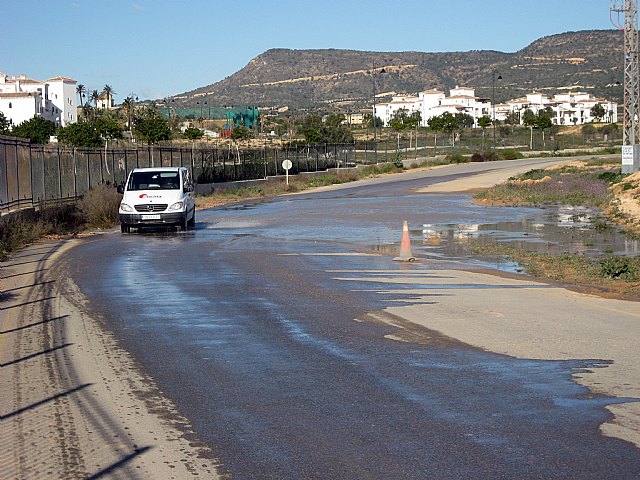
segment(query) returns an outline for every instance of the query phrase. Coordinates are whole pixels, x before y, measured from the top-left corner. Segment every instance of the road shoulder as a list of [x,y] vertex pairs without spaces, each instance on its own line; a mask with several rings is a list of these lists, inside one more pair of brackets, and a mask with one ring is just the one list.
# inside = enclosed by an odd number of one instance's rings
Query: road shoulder
[[65,252],[78,243],[77,240],[35,244],[17,253],[0,266],[3,287],[1,321],[0,357],[3,366],[0,381],[4,397],[0,465],[6,478],[98,478],[106,475],[112,478],[184,478],[198,475],[204,478],[218,478],[216,463],[210,452],[196,441],[185,418],[180,416],[149,377],[140,370],[134,360],[88,311],[86,301],[66,273]]

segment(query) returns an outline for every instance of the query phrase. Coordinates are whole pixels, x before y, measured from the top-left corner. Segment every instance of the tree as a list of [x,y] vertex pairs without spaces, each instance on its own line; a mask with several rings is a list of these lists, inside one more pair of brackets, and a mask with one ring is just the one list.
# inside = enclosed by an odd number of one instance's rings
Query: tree
[[349,143],[353,141],[353,136],[349,127],[344,124],[345,117],[341,114],[331,114],[326,117],[325,121],[318,115],[309,115],[305,117],[299,131],[304,135],[306,142],[310,144],[327,143]]
[[512,112],[511,112],[506,116],[505,123],[509,125],[519,125],[520,123],[520,116],[519,112],[514,111]]
[[239,125],[234,128],[231,133],[230,138],[234,140],[243,140],[252,138],[252,133],[250,129],[242,125]]
[[456,113],[455,116],[459,124],[459,127],[464,128],[472,128],[474,125],[474,118],[470,115],[466,113]]
[[198,128],[192,127],[188,127],[183,133],[184,138],[195,141],[200,139],[204,136],[204,131]]
[[112,98],[115,93],[116,93],[111,86],[107,84],[107,85],[104,86],[102,93],[106,98],[107,102],[107,108],[110,108],[112,104]]
[[486,128],[487,128],[493,124],[491,117],[487,116],[483,116],[478,119],[478,125],[482,130],[482,148],[484,151],[485,143],[485,132]]
[[437,136],[438,132],[443,131],[444,127],[444,123],[441,116],[433,116],[426,121],[428,125],[434,133],[434,156],[437,148]]
[[57,136],[59,141],[64,144],[75,147],[100,147],[102,144],[102,140],[96,128],[89,122],[84,121],[82,122],[73,123],[59,129]]
[[95,118],[95,114],[96,110],[95,108],[91,106],[90,101],[88,101],[82,106],[81,115],[80,119],[81,118],[88,121],[93,121]]
[[459,120],[455,116],[448,112],[445,112],[441,115],[443,124],[443,131],[447,133],[451,136],[451,142],[454,147],[455,145],[455,141],[454,132],[460,128]]
[[76,87],[76,93],[78,94],[79,100],[78,106],[82,107],[84,103],[83,100],[84,95],[85,96],[86,91],[86,87],[82,84],[78,84]]
[[346,119],[344,115],[345,114],[337,113],[332,113],[327,116],[325,121],[324,124],[330,128],[336,128],[342,125],[344,125],[344,123]]
[[384,126],[383,122],[381,118],[376,116],[374,122],[374,117],[372,113],[366,113],[363,118],[366,125],[370,128],[380,128]]
[[392,117],[389,121],[389,125],[397,134],[397,149],[399,150],[400,135],[408,126],[407,120],[409,116],[408,109],[402,108],[393,113]]
[[54,135],[56,131],[56,127],[55,123],[40,117],[34,117],[23,122],[12,129],[11,134],[13,136],[30,139],[31,143],[43,144],[48,143],[50,136]]
[[606,115],[606,111],[604,107],[599,103],[597,103],[591,108],[590,112],[592,117],[594,117],[597,121],[601,121],[605,116]]
[[413,111],[406,120],[409,130],[410,128],[409,148],[413,147],[412,146],[413,133],[411,129],[415,128],[416,132],[416,149],[417,147],[417,134],[418,128],[422,122],[422,117],[420,111]]
[[94,107],[97,108],[98,104],[98,102],[100,99],[100,94],[97,90],[93,90],[90,97],[91,99],[94,103]]
[[[145,142],[151,146],[156,143],[163,140],[169,140],[171,136],[171,131],[167,121],[154,103],[152,105],[141,110],[133,119],[133,134],[136,139]],[[151,148],[151,166],[154,167],[154,159],[153,148]]]
[[533,113],[530,109],[525,110],[523,117],[524,124],[529,127],[531,132],[530,141],[530,149],[533,149],[533,129],[542,130],[543,147],[546,147],[545,136],[545,130],[549,129],[553,127],[553,123],[551,118],[553,114],[553,110],[549,107],[544,109],[539,111],[537,115]]
[[323,138],[322,131],[323,126],[321,117],[318,115],[309,115],[305,117],[305,118],[301,127],[301,132],[304,137],[306,142],[310,144],[315,144],[322,143]]
[[132,119],[135,112],[135,102],[133,96],[127,96],[123,102],[123,107],[125,111],[127,119],[127,128],[130,132],[132,128]]
[[119,139],[123,138],[123,132],[121,124],[115,116],[110,112],[103,112],[95,120],[94,125],[96,130],[102,138],[106,140]]
[[421,112],[419,111],[415,111],[411,113],[407,119],[407,121],[409,128],[416,128],[421,124],[422,120]]
[[166,119],[162,115],[155,105],[143,109],[138,116],[133,119],[133,131],[134,137],[138,140],[152,144],[156,143],[163,140],[169,140],[171,133]]
[[537,118],[535,124],[535,128],[542,131],[543,148],[546,148],[545,135],[545,130],[550,129],[553,127],[552,117],[554,113],[552,107],[546,107],[546,108],[538,112]]
[[10,133],[11,123],[11,121],[5,117],[5,116],[1,111],[0,114],[0,134],[6,135]]
[[523,124],[530,128],[530,150],[534,149],[533,148],[533,129],[536,124],[537,118],[531,109],[527,109],[522,113]]

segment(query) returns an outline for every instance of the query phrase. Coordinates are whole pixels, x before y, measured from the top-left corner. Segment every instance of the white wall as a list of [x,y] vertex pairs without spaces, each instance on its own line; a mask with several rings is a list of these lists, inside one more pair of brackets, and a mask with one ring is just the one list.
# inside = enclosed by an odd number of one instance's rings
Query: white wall
[[76,81],[65,77],[56,77],[43,82],[29,79],[24,75],[9,77],[4,74],[0,74],[0,110],[7,118],[12,120],[13,125],[17,125],[36,116],[52,121],[59,126],[64,126],[77,121],[76,94]]

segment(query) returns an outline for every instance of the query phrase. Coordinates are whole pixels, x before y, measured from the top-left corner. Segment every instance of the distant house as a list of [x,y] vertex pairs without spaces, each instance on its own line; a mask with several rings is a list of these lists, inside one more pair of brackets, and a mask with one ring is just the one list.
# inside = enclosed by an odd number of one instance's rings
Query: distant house
[[[617,103],[601,98],[596,98],[587,93],[577,92],[557,94],[552,97],[538,92],[533,92],[523,97],[492,106],[491,99],[476,97],[474,88],[457,87],[450,90],[450,96],[445,96],[444,92],[437,90],[429,90],[421,92],[416,96],[393,96],[391,102],[376,104],[374,114],[387,126],[398,110],[406,109],[409,114],[417,111],[421,113],[421,126],[427,126],[430,118],[447,113],[454,115],[460,113],[469,114],[474,120],[474,126],[478,126],[477,119],[486,116],[504,122],[510,114],[517,113],[522,124],[523,114],[528,108],[535,114],[550,107],[552,113],[552,122],[557,125],[580,125],[596,121],[601,121],[613,123],[617,122]],[[604,108],[605,114],[604,118],[597,119],[592,116],[591,111],[596,104],[600,104]]]
[[43,81],[32,80],[23,75],[8,77],[5,73],[0,73],[0,111],[13,125],[17,125],[36,116],[52,121],[58,126],[64,126],[77,121],[76,98],[76,80],[59,76]]
[[350,125],[360,125],[364,123],[364,114],[360,113],[348,113],[346,114],[345,115],[345,123],[349,124]]
[[[551,109],[552,113],[551,121],[556,125],[579,125],[599,121],[614,123],[618,121],[617,111],[618,107],[617,103],[609,101],[603,98],[597,98],[588,93],[580,92],[561,93],[551,96],[538,92],[532,92],[524,97],[512,100],[496,106],[496,119],[503,121],[511,113],[519,113],[522,124],[522,115],[527,109],[535,114],[546,109]],[[603,107],[605,114],[603,118],[594,118],[591,112],[596,103]]]
[[96,108],[101,109],[111,109],[115,108],[113,96],[104,92],[102,92],[96,101]]

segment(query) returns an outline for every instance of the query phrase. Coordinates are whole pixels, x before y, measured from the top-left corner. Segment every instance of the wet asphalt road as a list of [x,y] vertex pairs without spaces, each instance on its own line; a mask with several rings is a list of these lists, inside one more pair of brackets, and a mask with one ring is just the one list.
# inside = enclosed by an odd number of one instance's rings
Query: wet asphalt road
[[[489,223],[535,215],[534,209],[483,208],[471,203],[466,195],[417,195],[409,189],[436,180],[419,178],[397,182],[287,197],[261,203],[199,212],[197,228],[187,233],[152,233],[102,236],[74,250],[72,275],[127,348],[191,422],[198,438],[208,444],[232,478],[245,479],[392,479],[512,478],[533,479],[639,478],[640,454],[629,443],[601,436],[597,427],[610,417],[604,406],[620,400],[593,396],[570,379],[577,370],[607,365],[602,360],[548,361],[520,360],[484,352],[416,327],[411,341],[401,342],[384,338],[397,330],[367,314],[407,300],[405,295],[380,293],[373,280],[383,274],[406,279],[439,275],[429,264],[398,265],[388,256],[359,255],[379,251],[400,240],[401,223]],[[366,282],[336,280],[342,278],[366,277]]]

